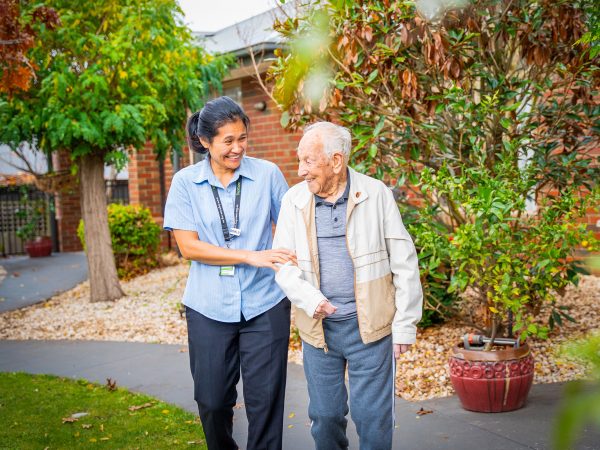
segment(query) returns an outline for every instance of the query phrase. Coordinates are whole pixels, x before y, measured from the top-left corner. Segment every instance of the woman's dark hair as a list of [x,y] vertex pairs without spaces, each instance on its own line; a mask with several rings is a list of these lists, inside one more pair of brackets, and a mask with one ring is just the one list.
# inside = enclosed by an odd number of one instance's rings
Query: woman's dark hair
[[230,98],[226,96],[222,96],[208,102],[205,105],[201,110],[193,114],[188,120],[186,128],[187,132],[187,139],[189,148],[199,153],[204,154],[209,150],[201,144],[200,137],[212,143],[213,139],[218,133],[219,128],[228,123],[232,123],[241,120],[248,129],[250,120],[241,107]]

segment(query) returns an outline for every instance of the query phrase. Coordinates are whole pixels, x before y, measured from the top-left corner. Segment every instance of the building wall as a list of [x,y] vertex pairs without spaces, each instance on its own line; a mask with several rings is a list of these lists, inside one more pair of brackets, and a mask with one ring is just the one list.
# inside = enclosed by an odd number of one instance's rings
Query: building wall
[[[280,124],[281,113],[275,104],[261,88],[255,79],[249,77],[243,79],[241,83],[242,91],[242,106],[251,121],[249,136],[249,146],[248,155],[271,161],[279,166],[290,186],[297,184],[300,180],[297,174],[297,162],[296,149],[301,136],[301,132],[290,132],[283,129]],[[263,101],[267,105],[264,111],[256,110],[255,105]]]

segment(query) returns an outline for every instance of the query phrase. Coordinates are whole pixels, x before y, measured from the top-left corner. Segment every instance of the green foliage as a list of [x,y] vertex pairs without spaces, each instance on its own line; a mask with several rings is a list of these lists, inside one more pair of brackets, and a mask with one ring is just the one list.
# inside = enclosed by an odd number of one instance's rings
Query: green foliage
[[40,198],[30,198],[29,191],[27,186],[21,186],[20,191],[20,196],[19,207],[15,212],[15,216],[20,224],[16,231],[16,235],[24,242],[30,241],[37,236],[42,223],[46,220],[46,202]]
[[[194,110],[201,106],[211,86],[219,90],[221,77],[231,62],[230,58],[215,58],[194,45],[192,34],[183,24],[182,12],[174,0],[102,0],[94,3],[93,7],[83,3],[63,0],[51,0],[44,3],[55,10],[61,19],[59,28],[52,30],[37,22],[32,23],[38,37],[29,59],[37,68],[37,79],[28,93],[11,96],[0,95],[0,119],[3,124],[0,141],[14,148],[24,141],[35,142],[38,149],[43,151],[65,149],[71,152],[73,161],[92,153],[100,154],[110,162],[124,162],[117,154],[125,154],[131,147],[140,148],[150,141],[161,158],[169,150],[180,151],[185,141],[184,124],[188,109]],[[27,2],[22,5],[22,15],[26,21],[36,4]]]
[[567,450],[572,448],[585,424],[593,424],[600,429],[600,333],[595,333],[586,338],[567,345],[563,350],[566,355],[576,359],[588,366],[588,381],[579,380],[568,383],[565,390],[565,396],[558,414],[555,419],[556,424],[554,428],[554,445],[557,450]]
[[[149,209],[134,205],[109,204],[108,209],[108,220],[111,239],[118,274],[120,278],[127,279],[147,272],[158,265],[157,255],[159,246],[161,229],[155,222],[152,217]],[[84,221],[80,220],[77,232],[85,250]]]
[[[401,206],[417,245],[428,308],[437,312],[462,313],[464,320],[494,336],[512,323],[521,336],[546,334],[548,328],[540,323],[538,315],[544,301],[554,305],[547,326],[560,325],[569,314],[556,303],[556,295],[568,284],[577,282],[577,269],[572,257],[577,246],[597,249],[597,243],[578,221],[587,209],[598,209],[600,166],[592,151],[600,146],[599,68],[597,59],[589,58],[589,45],[578,40],[595,25],[587,23],[597,9],[591,0],[568,2],[491,1],[475,0],[461,2],[440,1],[440,14],[435,18],[417,9],[418,2],[347,0],[315,3],[303,16],[275,24],[281,35],[290,41],[314,42],[310,49],[293,45],[276,60],[269,73],[275,83],[274,94],[282,106],[289,128],[320,118],[337,121],[351,128],[355,141],[350,163],[358,170],[380,178],[420,200],[418,209],[406,201]],[[313,70],[307,61],[321,62],[319,72],[332,74],[328,83],[322,85],[318,104],[304,90]],[[324,13],[329,18],[326,38],[307,40],[306,36],[324,36],[314,31]],[[310,61],[302,54],[313,54]]]
[[[105,448],[120,448],[187,449],[194,443],[194,448],[206,449],[202,428],[193,414],[145,395],[135,394],[120,388],[111,391],[106,387],[83,380],[74,380],[46,375],[32,375],[20,373],[0,373],[0,396],[2,400],[0,407],[0,419],[4,425],[0,429],[0,440],[3,448],[22,449],[44,448],[85,449],[101,446]],[[71,423],[62,421],[81,411],[89,414]],[[146,407],[131,411],[129,407],[147,405]]]
[[[551,304],[551,311],[547,321],[550,328],[562,324],[563,319],[572,320],[565,309],[556,304],[557,297],[567,285],[578,282],[579,262],[571,259],[574,247],[583,246],[593,251],[600,247],[592,232],[587,230],[586,224],[575,220],[600,201],[600,190],[582,199],[569,187],[558,195],[546,195],[535,212],[527,209],[526,198],[535,184],[529,176],[534,169],[520,168],[508,158],[495,166],[493,174],[485,167],[463,167],[454,174],[445,164],[436,172],[429,168],[424,169],[421,178],[423,195],[435,195],[438,200],[429,202],[420,212],[421,220],[409,225],[409,229],[416,237],[416,242],[421,250],[421,272],[446,285],[448,293],[459,293],[461,298],[450,308],[473,323],[482,322],[488,325],[485,334],[494,334],[501,326],[505,331],[509,326],[524,339],[530,334],[545,338],[549,328],[540,323],[538,315],[543,303]],[[438,224],[439,211],[458,209],[466,220],[453,224]]]

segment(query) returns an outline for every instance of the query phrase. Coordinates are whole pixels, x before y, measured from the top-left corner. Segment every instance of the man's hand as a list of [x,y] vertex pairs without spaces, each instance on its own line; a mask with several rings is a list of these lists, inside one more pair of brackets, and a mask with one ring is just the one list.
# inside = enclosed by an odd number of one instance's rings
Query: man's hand
[[412,344],[394,344],[393,347],[394,352],[394,356],[396,359],[400,358],[401,354],[402,354],[410,350]]
[[337,309],[338,308],[334,306],[327,300],[323,300],[317,307],[313,316],[314,319],[323,319],[328,316],[334,313]]

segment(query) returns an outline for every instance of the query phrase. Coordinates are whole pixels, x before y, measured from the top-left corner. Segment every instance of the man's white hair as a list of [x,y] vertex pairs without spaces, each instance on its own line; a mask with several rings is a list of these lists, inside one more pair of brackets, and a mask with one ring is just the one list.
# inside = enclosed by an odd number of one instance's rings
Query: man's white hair
[[348,129],[330,122],[323,121],[311,124],[305,127],[303,135],[306,135],[311,132],[318,132],[321,139],[322,149],[326,156],[329,158],[336,152],[341,152],[344,157],[344,161],[347,162],[349,158],[351,149],[351,134]]

